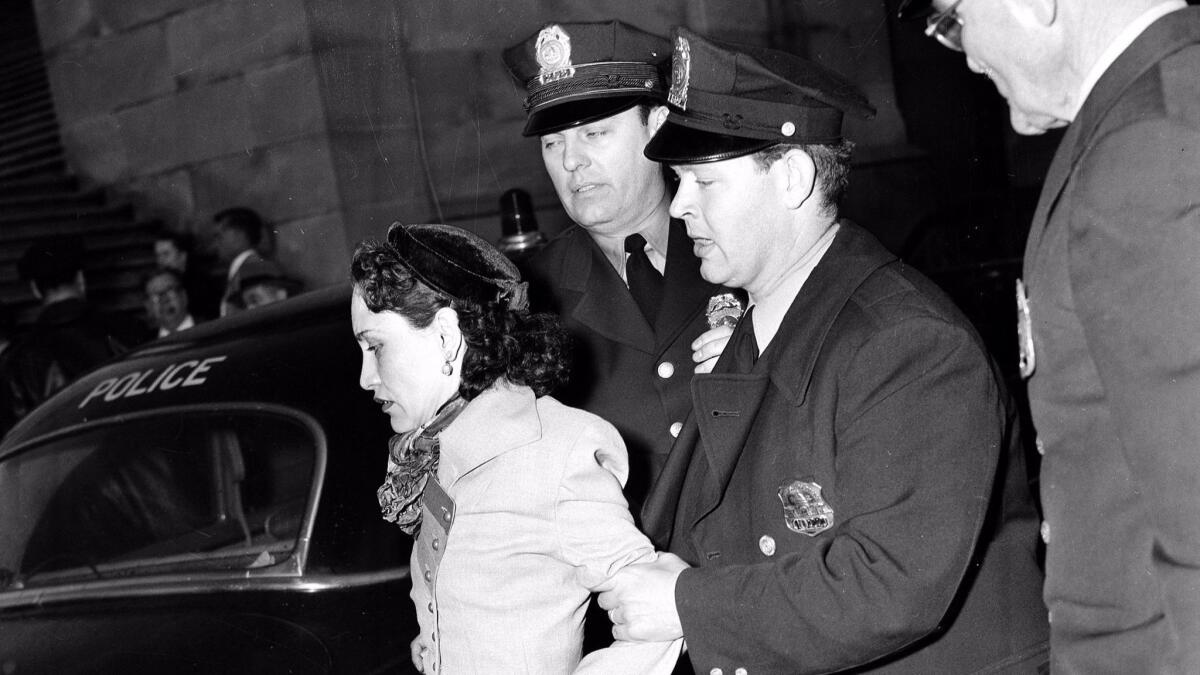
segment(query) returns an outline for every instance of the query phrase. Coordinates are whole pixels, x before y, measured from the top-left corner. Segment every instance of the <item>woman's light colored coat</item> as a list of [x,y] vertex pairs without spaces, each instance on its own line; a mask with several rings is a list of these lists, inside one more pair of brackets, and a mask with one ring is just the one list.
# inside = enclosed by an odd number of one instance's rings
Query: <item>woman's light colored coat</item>
[[584,614],[590,591],[628,563],[652,560],[656,554],[646,537],[635,528],[621,490],[629,469],[626,450],[616,429],[595,415],[563,405],[550,397],[535,398],[531,389],[502,381],[473,400],[441,435],[441,457],[436,484],[430,480],[423,501],[424,518],[412,555],[413,598],[420,621],[425,673],[566,673],[573,672],[635,673],[670,672],[681,643],[618,644],[593,654],[579,667]]

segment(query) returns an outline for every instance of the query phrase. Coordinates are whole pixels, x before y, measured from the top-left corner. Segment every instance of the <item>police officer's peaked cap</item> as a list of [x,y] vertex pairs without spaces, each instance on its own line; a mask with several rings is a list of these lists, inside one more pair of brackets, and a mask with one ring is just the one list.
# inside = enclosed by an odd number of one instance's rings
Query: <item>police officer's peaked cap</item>
[[902,20],[907,20],[917,18],[928,14],[932,9],[932,0],[901,0],[898,10],[898,17]]
[[510,73],[528,92],[524,104],[528,117],[522,135],[537,136],[588,123],[614,115],[645,101],[661,103],[665,99],[667,86],[665,70],[671,56],[670,42],[664,38],[619,21],[593,23],[571,23],[549,24],[525,40],[507,49],[502,57]]
[[482,305],[491,302],[506,302],[510,309],[521,310],[527,307],[526,287],[515,264],[485,240],[461,228],[440,224],[405,224],[396,222],[389,229],[387,241],[397,253],[403,265],[421,282],[452,299],[468,301]]
[[704,38],[684,28],[676,28],[672,80],[668,99],[671,106],[670,116],[645,149],[645,155],[653,160],[676,164],[712,162],[743,156],[780,143],[825,144],[841,141],[843,114],[852,114],[869,120],[876,113],[863,93],[836,73],[792,54],[759,47],[730,44]]

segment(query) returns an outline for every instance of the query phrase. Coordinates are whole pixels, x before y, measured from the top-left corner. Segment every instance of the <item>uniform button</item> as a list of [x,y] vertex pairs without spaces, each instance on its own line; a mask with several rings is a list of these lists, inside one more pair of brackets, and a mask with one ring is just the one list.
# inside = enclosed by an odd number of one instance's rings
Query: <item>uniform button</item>
[[672,437],[678,437],[681,431],[683,426],[681,422],[675,422],[669,427],[669,432]]
[[723,672],[721,668],[712,668],[709,673],[709,675],[723,675]]
[[434,608],[432,602],[430,602],[427,606],[428,612],[433,613],[434,612]]
[[735,675],[748,675],[747,669],[745,668],[740,667],[735,670]]
[[438,538],[434,538],[431,544],[431,546],[434,551],[438,551],[440,547],[440,541]]
[[759,540],[759,548],[762,553],[767,556],[773,556],[776,551],[776,542],[773,537],[764,534]]
[[1047,521],[1043,521],[1040,528],[1040,534],[1042,541],[1046,544],[1050,544],[1050,536],[1051,536],[1049,523]]
[[443,520],[448,523],[451,521],[452,517],[451,513],[447,510],[443,509]]
[[1035,446],[1037,451],[1039,455],[1045,455],[1045,449],[1043,441],[1039,438],[1035,438]]
[[673,376],[675,369],[674,365],[670,362],[664,361],[657,366],[657,373],[660,378],[667,379]]
[[430,570],[426,570],[424,573],[424,578],[427,582],[431,582],[432,576],[432,574]]

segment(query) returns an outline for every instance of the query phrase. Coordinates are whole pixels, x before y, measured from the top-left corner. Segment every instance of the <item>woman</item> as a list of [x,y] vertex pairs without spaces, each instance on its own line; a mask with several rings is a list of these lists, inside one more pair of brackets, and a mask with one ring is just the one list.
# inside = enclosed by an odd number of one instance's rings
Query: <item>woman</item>
[[413,663],[424,673],[670,672],[681,645],[674,643],[624,643],[593,653],[580,665],[583,616],[590,591],[626,564],[654,559],[653,547],[634,526],[621,492],[629,468],[624,446],[614,427],[590,413],[570,408],[545,395],[565,378],[565,335],[551,316],[528,314],[524,285],[514,264],[480,238],[449,225],[392,225],[386,244],[361,243],[353,258],[352,324],[364,358],[359,385],[373,393],[397,434],[390,443],[387,480],[377,493],[385,516],[416,537],[412,556],[413,590],[421,631],[412,644]]

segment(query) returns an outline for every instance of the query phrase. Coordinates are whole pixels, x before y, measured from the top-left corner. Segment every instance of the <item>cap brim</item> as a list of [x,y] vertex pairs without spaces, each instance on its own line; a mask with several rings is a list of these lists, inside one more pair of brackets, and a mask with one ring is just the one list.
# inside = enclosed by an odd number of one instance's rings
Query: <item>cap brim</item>
[[564,129],[589,123],[621,113],[642,102],[651,103],[652,99],[646,96],[612,96],[591,98],[560,103],[537,110],[529,114],[523,132],[523,136],[540,136],[560,131]]
[[728,160],[750,154],[778,144],[777,140],[745,138],[694,129],[667,121],[658,131],[645,148],[644,153],[647,158],[659,162],[669,164],[696,164]]

